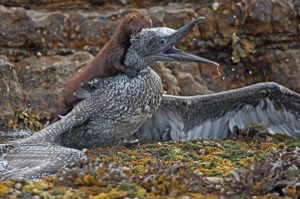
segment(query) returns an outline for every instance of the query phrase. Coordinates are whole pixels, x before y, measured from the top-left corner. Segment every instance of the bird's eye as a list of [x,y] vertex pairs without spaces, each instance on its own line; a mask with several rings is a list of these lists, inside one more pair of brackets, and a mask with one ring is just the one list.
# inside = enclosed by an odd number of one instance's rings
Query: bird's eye
[[162,45],[163,45],[167,42],[166,41],[165,39],[161,39],[159,43]]

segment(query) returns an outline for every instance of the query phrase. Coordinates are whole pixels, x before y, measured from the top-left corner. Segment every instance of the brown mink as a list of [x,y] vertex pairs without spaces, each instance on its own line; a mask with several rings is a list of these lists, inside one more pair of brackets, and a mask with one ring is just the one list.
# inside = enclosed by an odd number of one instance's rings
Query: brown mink
[[136,34],[144,28],[152,28],[152,22],[150,18],[137,12],[132,12],[127,15],[117,27],[114,33],[111,38],[103,47],[100,51],[90,63],[82,68],[71,77],[67,82],[63,90],[58,96],[58,114],[63,115],[67,113],[79,99],[74,94],[79,88],[88,84],[88,82],[96,78],[100,78],[104,77],[113,76],[119,73],[124,73],[131,77],[135,77],[139,73],[135,69],[127,67],[123,64],[126,52],[130,45],[130,38],[132,34]]

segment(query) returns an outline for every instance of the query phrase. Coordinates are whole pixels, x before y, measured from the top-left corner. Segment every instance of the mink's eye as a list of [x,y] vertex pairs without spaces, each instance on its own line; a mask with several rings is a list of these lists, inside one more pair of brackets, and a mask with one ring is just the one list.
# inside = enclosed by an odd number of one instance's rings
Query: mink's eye
[[141,29],[136,29],[133,34],[133,35],[137,35],[143,30]]

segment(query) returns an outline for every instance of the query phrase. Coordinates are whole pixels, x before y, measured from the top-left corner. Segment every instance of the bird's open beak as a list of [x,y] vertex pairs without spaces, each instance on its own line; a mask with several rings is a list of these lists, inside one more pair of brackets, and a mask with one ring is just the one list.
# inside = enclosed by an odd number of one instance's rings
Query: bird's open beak
[[198,17],[198,18],[187,24],[182,27],[170,35],[166,38],[166,47],[164,51],[162,52],[162,56],[163,56],[168,59],[178,61],[187,61],[203,63],[219,66],[219,64],[215,62],[199,56],[188,53],[174,47],[174,45],[180,41],[183,37],[197,25],[199,21],[205,18],[206,17]]

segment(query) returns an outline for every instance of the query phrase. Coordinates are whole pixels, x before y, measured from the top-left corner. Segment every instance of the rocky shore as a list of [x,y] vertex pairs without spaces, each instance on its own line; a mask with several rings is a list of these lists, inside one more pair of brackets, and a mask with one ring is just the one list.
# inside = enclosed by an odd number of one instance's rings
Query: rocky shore
[[[192,0],[163,2],[154,0],[121,0],[113,2],[105,0],[0,0],[0,132],[10,129],[27,128],[36,131],[41,129],[48,122],[52,122],[57,105],[56,95],[61,91],[67,79],[74,73],[92,60],[95,55],[109,39],[121,19],[131,10],[136,10],[152,18],[153,26],[164,26],[178,28],[197,16],[206,16],[205,20],[179,44],[179,47],[220,63],[219,68],[192,63],[159,63],[152,68],[162,77],[165,91],[170,94],[181,95],[206,94],[241,87],[255,83],[267,81],[276,82],[300,93],[300,2],[296,0],[232,0],[198,1]],[[56,177],[47,178],[40,182],[20,181],[8,181],[0,182],[0,198],[7,198],[152,198],[203,198],[236,197],[241,195],[245,197],[278,198],[284,197],[294,198],[300,194],[297,180],[300,166],[299,155],[299,141],[286,138],[275,138],[269,135],[263,129],[254,127],[244,131],[244,136],[227,141],[207,142],[203,141],[172,143],[160,143],[128,147],[116,147],[88,150],[89,160],[78,164],[68,170],[64,170]],[[254,132],[265,132],[262,137]]]

